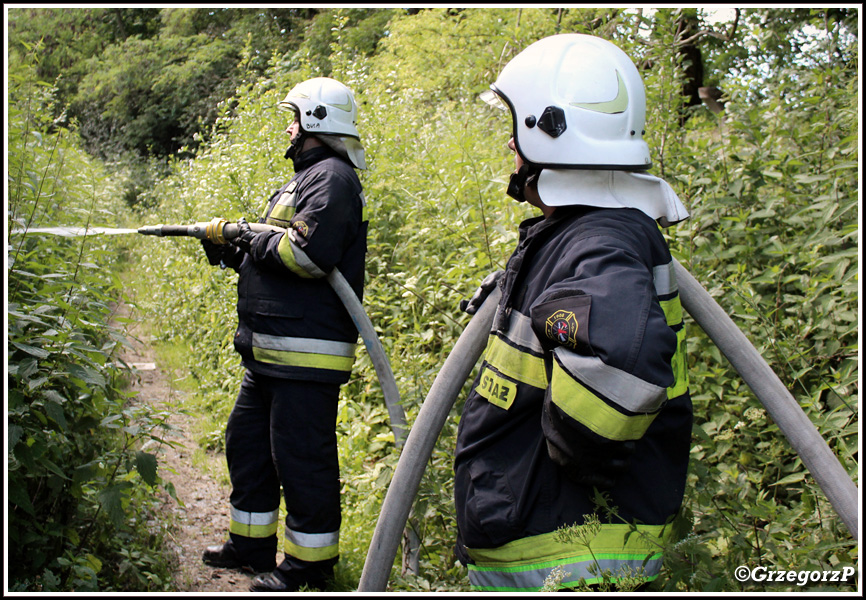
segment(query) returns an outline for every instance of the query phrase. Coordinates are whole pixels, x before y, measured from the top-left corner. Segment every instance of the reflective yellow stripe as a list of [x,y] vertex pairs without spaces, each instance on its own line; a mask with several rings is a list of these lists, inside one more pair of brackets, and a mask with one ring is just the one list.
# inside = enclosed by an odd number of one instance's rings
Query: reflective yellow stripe
[[682,323],[683,319],[683,314],[679,296],[659,302],[662,308],[666,317],[666,321],[669,326],[674,327]]
[[282,237],[278,245],[278,253],[285,266],[298,275],[305,278],[319,278],[324,277],[328,274],[321,270],[294,241],[295,232],[290,229]]
[[677,332],[677,349],[671,361],[672,370],[675,378],[674,384],[667,389],[667,396],[669,399],[677,397],[684,394],[688,389],[689,382],[686,361],[686,333],[684,325]]
[[667,398],[675,398],[685,393],[688,388],[688,374],[686,366],[686,359],[685,326],[683,320],[683,312],[679,295],[660,303],[665,314],[668,325],[676,329],[677,341],[677,348],[671,360],[671,367],[675,380],[673,385],[667,389]]
[[267,218],[267,224],[273,224],[288,228],[291,218],[295,211],[294,207],[284,207],[277,205]]
[[271,536],[277,534],[278,524],[278,510],[261,513],[257,513],[241,511],[233,507],[231,509],[230,533],[237,535],[252,538],[262,538]]
[[285,221],[269,217],[265,220],[265,224],[282,228],[286,229],[292,224],[288,221]]
[[562,581],[563,587],[573,587],[581,578],[589,584],[601,581],[603,571],[609,571],[613,580],[639,573],[647,581],[655,579],[661,568],[663,547],[670,537],[670,530],[661,525],[648,525],[602,524],[598,533],[587,543],[559,541],[555,532],[520,539],[497,548],[487,549],[466,549],[475,564],[469,565],[469,576],[473,589],[488,591],[536,591],[542,587],[551,570],[560,566],[566,574]]
[[355,358],[321,354],[278,350],[253,347],[254,358],[261,362],[291,366],[326,369],[350,372]]
[[355,356],[357,345],[352,343],[327,340],[276,336],[258,333],[253,333],[252,342],[254,358],[262,362],[291,366],[328,369],[342,371],[351,371]]
[[551,389],[551,400],[571,418],[581,423],[597,434],[607,439],[619,441],[634,440],[641,438],[658,413],[629,416],[620,412],[606,403],[576,380],[555,360],[553,365]]
[[636,376],[606,364],[600,358],[581,355],[562,347],[554,348],[554,354],[564,370],[573,377],[577,378],[611,403],[633,413],[644,413],[656,411],[668,399],[665,388],[654,385]]
[[313,562],[336,558],[339,554],[339,532],[334,532],[322,534],[312,534],[296,532],[286,528],[285,533],[284,551],[288,554],[302,560]]
[[299,265],[295,257],[294,246],[291,242],[288,235],[283,235],[278,245],[278,253],[284,265],[290,270],[297,275],[304,278],[314,278],[313,275]]
[[339,556],[339,546],[337,545],[321,548],[306,548],[299,546],[286,539],[284,546],[285,553],[302,560],[312,562],[325,560]]
[[519,382],[541,389],[546,389],[548,382],[543,358],[519,350],[511,346],[494,334],[492,334],[489,339],[484,359],[499,372]]

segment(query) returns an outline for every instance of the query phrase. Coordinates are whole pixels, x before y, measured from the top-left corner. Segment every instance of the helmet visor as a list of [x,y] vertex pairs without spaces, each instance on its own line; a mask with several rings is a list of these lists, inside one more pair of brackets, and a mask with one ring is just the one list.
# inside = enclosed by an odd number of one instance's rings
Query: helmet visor
[[489,105],[500,110],[504,111],[508,111],[508,107],[494,90],[490,89],[481,93],[479,96],[480,99]]

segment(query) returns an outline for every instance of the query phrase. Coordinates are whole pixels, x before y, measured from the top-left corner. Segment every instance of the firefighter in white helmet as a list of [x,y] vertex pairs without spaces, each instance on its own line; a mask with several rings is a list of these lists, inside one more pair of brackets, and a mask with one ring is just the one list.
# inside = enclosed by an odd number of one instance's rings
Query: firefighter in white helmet
[[[550,36],[529,46],[506,65],[484,99],[510,111],[513,129],[508,145],[515,153],[515,169],[506,193],[539,208],[542,214],[521,223],[519,241],[504,271],[488,278],[463,309],[473,314],[491,287],[498,284],[502,293],[483,361],[460,418],[455,458],[455,497],[458,529],[457,556],[468,568],[472,589],[494,591],[538,591],[554,567],[563,568],[562,588],[621,581],[636,576],[646,585],[660,574],[663,544],[670,539],[671,522],[682,506],[690,444],[692,413],[687,380],[683,318],[670,252],[660,230],[688,217],[685,208],[667,183],[646,173],[652,164],[644,136],[645,92],[638,71],[626,54],[607,40],[580,34]],[[557,528],[594,522],[585,543],[555,535]]]
[[[362,187],[355,170],[367,167],[356,124],[357,106],[351,89],[330,78],[314,78],[294,86],[279,106],[292,112],[287,132],[291,142],[285,157],[293,161],[295,176],[268,198],[259,221],[286,229],[256,234],[243,220],[239,236],[226,245],[202,241],[210,263],[238,270],[238,326],[234,344],[247,371],[226,427],[226,453],[232,486],[229,538],[225,543],[207,548],[202,559],[211,566],[252,570],[258,573],[251,583],[251,591],[290,592],[306,588],[325,589],[338,559],[341,518],[339,469],[335,428],[340,385],[348,381],[353,364],[358,333],[352,319],[324,276],[337,267],[361,299],[363,289],[367,223]],[[281,491],[287,509],[283,559],[277,564]]]

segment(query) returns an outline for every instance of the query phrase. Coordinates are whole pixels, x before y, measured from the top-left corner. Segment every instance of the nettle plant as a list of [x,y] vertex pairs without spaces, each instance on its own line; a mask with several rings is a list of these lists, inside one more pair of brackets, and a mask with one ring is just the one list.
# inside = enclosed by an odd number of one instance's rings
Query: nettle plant
[[97,237],[64,238],[17,232],[34,227],[103,225],[114,217],[106,206],[116,190],[102,169],[77,148],[72,132],[53,128],[37,116],[50,88],[33,80],[32,69],[17,67],[10,72],[9,153],[10,207],[7,279],[8,484],[10,589],[18,591],[50,591],[163,590],[168,580],[166,566],[155,547],[164,530],[152,518],[159,502],[153,491],[166,486],[158,475],[157,449],[165,440],[167,414],[152,410],[127,391],[130,369],[118,355],[127,340],[123,320],[114,313],[124,294],[117,274],[127,262],[123,244]]

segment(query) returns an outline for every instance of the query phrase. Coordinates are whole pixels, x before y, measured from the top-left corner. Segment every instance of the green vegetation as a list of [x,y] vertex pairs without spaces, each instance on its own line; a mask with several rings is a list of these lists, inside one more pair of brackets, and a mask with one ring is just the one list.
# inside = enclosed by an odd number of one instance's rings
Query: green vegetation
[[[853,478],[858,474],[858,165],[858,9],[745,9],[736,24],[709,25],[697,9],[634,12],[615,9],[94,9],[10,9],[8,231],[22,227],[178,223],[257,216],[268,195],[292,174],[285,160],[285,116],[273,107],[293,84],[314,75],[332,75],[356,90],[369,169],[362,174],[371,219],[365,305],[390,358],[410,424],[468,317],[457,308],[487,273],[504,265],[515,243],[517,222],[533,213],[502,193],[511,165],[508,119],[476,99],[511,57],[540,37],[559,32],[593,33],[617,41],[643,69],[648,96],[648,133],[655,173],[669,180],[693,216],[668,232],[673,252],[730,314],[785,383]],[[124,389],[125,366],[116,362],[124,331],[106,324],[116,303],[129,293],[162,343],[183,349],[196,391],[186,408],[202,415],[201,440],[217,452],[242,373],[233,349],[235,273],[208,267],[195,239],[11,237],[7,253],[8,321],[9,541],[17,547],[9,584],[16,590],[163,590],[171,567],[159,549],[165,525],[155,518],[152,488],[161,486],[151,445],[163,440],[164,415],[146,412]],[[826,570],[859,565],[858,548],[776,425],[703,332],[688,320],[690,374],[696,421],[681,539],[671,547],[658,588],[670,591],[843,591],[841,584],[739,583],[732,574],[739,564],[773,569]],[[397,455],[373,365],[361,351],[352,380],[343,389],[338,423],[344,507],[338,589],[355,589]],[[401,574],[399,557],[390,578],[393,591],[466,591],[468,582],[453,557],[452,457],[461,398],[430,459],[412,516],[422,542],[420,574]],[[705,84],[721,87],[726,110],[718,115],[688,101],[698,48]],[[686,44],[677,31],[709,32]]]
[[[164,442],[167,415],[144,407],[126,390],[129,367],[118,358],[126,339],[123,318],[114,312],[123,295],[119,274],[130,265],[127,247],[98,237],[61,239],[11,233],[7,258],[8,494],[10,590],[17,591],[115,591],[131,589],[163,590],[171,575],[160,547],[167,526],[158,517],[155,487],[173,493],[157,474],[157,456],[153,446]],[[35,82],[30,65],[15,65],[9,74],[9,234],[12,229],[58,223],[85,226],[117,219],[111,205],[118,191],[102,165],[79,149],[74,133],[61,128],[45,134],[52,124],[44,116],[46,86]]]

